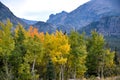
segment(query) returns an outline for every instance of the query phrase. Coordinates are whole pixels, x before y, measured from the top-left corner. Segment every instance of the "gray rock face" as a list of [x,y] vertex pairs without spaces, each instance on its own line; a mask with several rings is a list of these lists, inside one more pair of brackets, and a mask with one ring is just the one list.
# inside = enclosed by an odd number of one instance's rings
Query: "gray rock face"
[[120,16],[108,16],[110,17],[105,17],[100,19],[100,20],[96,22],[92,22],[92,23],[86,26],[79,30],[77,31],[82,32],[83,32],[83,31],[87,33],[89,35],[91,31],[95,29],[96,31],[104,35],[105,36],[120,36]]
[[[66,27],[66,25],[69,26],[67,25],[74,27],[72,28],[77,30],[91,23],[91,22],[98,21],[103,17],[108,16],[120,15],[120,0],[92,0],[88,2],[79,7],[73,11],[69,13],[64,14],[63,12],[58,14],[59,15],[55,15],[51,17],[51,15],[47,21],[48,23],[52,23],[56,25],[62,25]],[[60,16],[61,15],[63,16]]]
[[[61,24],[64,24],[64,22],[63,22],[65,18],[66,18],[68,13],[64,11],[60,12],[62,13],[57,13],[56,15],[52,14],[48,17],[51,19],[47,20],[48,23]],[[59,22],[60,23],[58,23],[58,22]]]

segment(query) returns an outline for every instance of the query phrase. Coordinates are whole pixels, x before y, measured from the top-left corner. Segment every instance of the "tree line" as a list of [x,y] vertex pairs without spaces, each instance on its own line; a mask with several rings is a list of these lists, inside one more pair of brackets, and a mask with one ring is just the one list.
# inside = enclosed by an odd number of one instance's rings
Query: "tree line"
[[87,36],[83,33],[84,34],[79,34],[79,33],[75,31],[71,31],[69,35],[65,34],[61,31],[57,31],[51,34],[47,33],[39,32],[37,28],[30,26],[28,30],[25,30],[23,26],[19,23],[13,31],[12,23],[8,20],[7,20],[6,24],[0,22],[0,79],[3,80],[36,80],[40,79],[47,80],[67,80],[71,78],[73,79],[84,78],[84,77],[88,78],[91,76],[98,76],[102,78],[110,76],[115,76],[119,74],[120,73],[117,73],[119,69],[119,61],[116,56],[116,52],[115,51],[111,51],[109,47],[106,47],[106,43],[103,35],[99,34],[95,30],[91,32],[91,36]]

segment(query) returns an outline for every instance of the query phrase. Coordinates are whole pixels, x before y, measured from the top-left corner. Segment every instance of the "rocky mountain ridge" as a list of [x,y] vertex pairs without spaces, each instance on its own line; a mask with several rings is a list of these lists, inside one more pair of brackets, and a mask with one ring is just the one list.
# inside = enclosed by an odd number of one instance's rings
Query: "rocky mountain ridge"
[[0,21],[5,23],[7,19],[11,19],[10,20],[13,24],[15,27],[18,23],[22,24],[25,29],[28,29],[30,25],[31,25],[38,28],[39,31],[47,33],[45,32],[47,32],[51,33],[55,31],[56,29],[54,26],[54,25],[40,21],[36,21],[24,19],[16,17],[10,10],[9,8],[2,3],[0,1]]
[[19,18],[14,15],[10,10],[9,8],[4,5],[4,4],[0,2],[0,21],[5,22],[6,22],[7,19],[11,19],[9,20],[14,24],[12,25],[17,25],[19,23],[26,27],[28,27],[28,24],[23,21]]
[[[102,17],[109,16],[113,16],[120,15],[120,0],[92,0],[80,6],[76,9],[69,13],[66,13],[64,16],[62,11],[62,13],[59,13],[59,15],[50,16],[48,20],[46,21],[49,23],[51,23],[57,25],[63,25],[65,27],[69,26],[76,30],[80,29],[80,28],[85,26],[91,23],[92,22],[99,21]],[[60,15],[62,15],[59,19],[58,16]]]
[[99,33],[103,34],[105,36],[120,36],[120,16],[106,16],[108,17],[101,18],[99,21],[93,22],[90,24],[86,26],[79,30],[77,31],[81,33],[83,32],[87,32],[85,33],[89,35],[92,30],[95,30]]

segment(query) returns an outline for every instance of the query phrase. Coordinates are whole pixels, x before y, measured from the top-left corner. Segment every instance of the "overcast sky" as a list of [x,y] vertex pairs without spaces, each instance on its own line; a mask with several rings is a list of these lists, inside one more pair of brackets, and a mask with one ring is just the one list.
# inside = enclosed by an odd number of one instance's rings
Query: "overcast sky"
[[75,9],[86,2],[90,1],[88,0],[0,0],[0,1],[6,5],[17,17],[23,18],[31,20],[46,21],[49,17],[50,14],[55,14],[60,12],[64,10],[65,11],[69,12]]

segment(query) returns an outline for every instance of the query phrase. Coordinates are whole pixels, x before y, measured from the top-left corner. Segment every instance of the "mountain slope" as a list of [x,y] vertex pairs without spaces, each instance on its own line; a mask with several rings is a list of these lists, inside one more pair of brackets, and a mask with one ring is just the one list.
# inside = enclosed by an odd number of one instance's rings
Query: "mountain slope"
[[5,6],[5,5],[0,2],[0,21],[5,22],[6,22],[7,19],[11,19],[10,20],[14,25],[18,25],[16,24],[21,23],[24,27],[28,27],[28,24],[23,21],[19,18],[14,15],[9,9],[9,8]]
[[109,16],[107,17],[101,18],[99,21],[95,22],[93,22],[79,30],[77,31],[81,32],[85,32],[89,35],[91,31],[95,29],[96,31],[104,35],[105,36],[120,36],[120,16]]
[[78,30],[79,33],[85,32],[87,35],[90,35],[91,31],[94,30],[95,30],[100,33],[104,35],[104,36],[107,44],[113,51],[116,47],[119,52],[120,52],[120,16],[109,16],[107,17],[101,18],[99,21],[93,22],[86,26],[81,29]]
[[[79,7],[73,11],[64,15],[59,18],[58,17],[57,19],[58,15],[54,15],[52,18],[51,15],[47,21],[48,23],[52,23],[58,25],[58,24],[63,25],[69,25],[75,27],[73,28],[77,30],[84,26],[88,25],[90,23],[95,21],[99,21],[99,19],[103,17],[108,16],[120,15],[120,8],[119,10],[120,6],[120,0],[92,0],[88,2]],[[62,12],[61,14],[63,14]]]
[[38,22],[38,21],[33,20],[21,19],[20,17],[21,20],[30,25],[32,25]]
[[31,25],[33,26],[37,28],[39,28],[37,29],[41,32],[47,33],[45,32],[51,33],[55,31],[56,30],[56,26],[52,24],[39,21],[40,22],[35,23],[37,24]]
[[44,33],[48,32],[51,33],[55,31],[56,29],[54,25],[47,23],[39,21],[35,21],[24,19],[19,18],[14,15],[9,9],[9,8],[5,6],[5,5],[0,2],[0,21],[5,22],[6,22],[7,19],[11,19],[10,20],[13,24],[14,26],[18,24],[19,23],[21,23],[24,27],[26,29],[30,28],[29,27],[29,25],[31,25],[38,28],[40,32],[44,32]]
[[[60,12],[62,13],[57,13],[56,15],[52,14],[49,16],[49,20],[47,20],[48,23],[60,24],[64,24],[64,22],[63,22],[66,17],[67,17],[68,13],[64,11]],[[58,23],[58,22],[59,22],[60,23]]]

